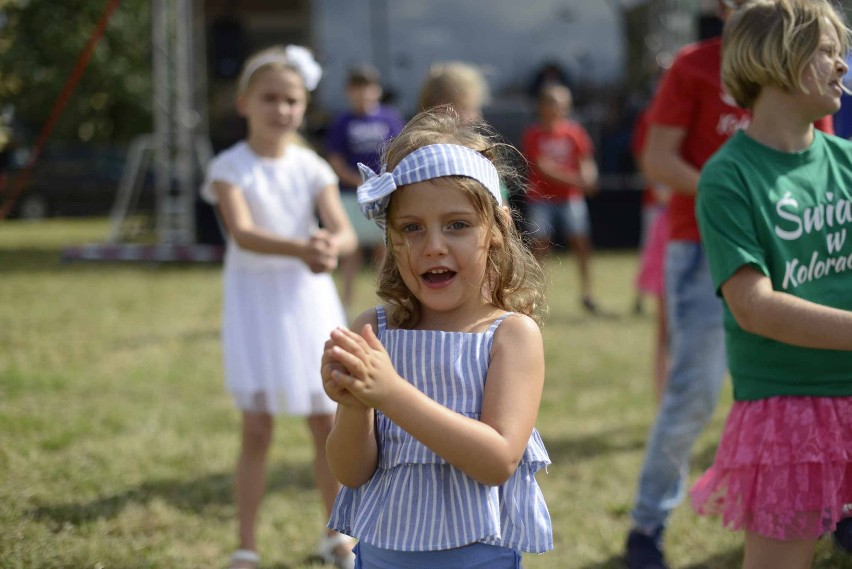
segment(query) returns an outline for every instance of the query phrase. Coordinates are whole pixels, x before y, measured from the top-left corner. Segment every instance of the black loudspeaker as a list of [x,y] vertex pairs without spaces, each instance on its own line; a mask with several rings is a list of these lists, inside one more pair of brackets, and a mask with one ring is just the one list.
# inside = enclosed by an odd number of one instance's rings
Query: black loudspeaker
[[245,39],[244,32],[239,20],[232,18],[222,18],[212,23],[210,31],[210,59],[215,76],[224,79],[235,79],[239,73],[241,66],[245,58]]
[[698,19],[698,36],[700,40],[703,40],[721,36],[723,27],[723,22],[714,14],[705,13],[700,15]]

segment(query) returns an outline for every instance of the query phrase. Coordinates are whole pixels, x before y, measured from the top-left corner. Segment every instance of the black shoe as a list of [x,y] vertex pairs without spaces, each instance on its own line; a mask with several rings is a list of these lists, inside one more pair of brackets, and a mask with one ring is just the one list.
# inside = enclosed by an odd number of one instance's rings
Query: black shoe
[[832,535],[833,540],[837,548],[848,554],[852,554],[852,517],[848,517],[839,521]]
[[601,315],[601,311],[595,302],[588,296],[584,296],[581,302],[583,307],[585,311],[591,315]]
[[625,560],[628,569],[669,569],[669,566],[665,563],[662,550],[662,543],[663,527],[658,527],[651,536],[634,529],[630,531],[627,539]]

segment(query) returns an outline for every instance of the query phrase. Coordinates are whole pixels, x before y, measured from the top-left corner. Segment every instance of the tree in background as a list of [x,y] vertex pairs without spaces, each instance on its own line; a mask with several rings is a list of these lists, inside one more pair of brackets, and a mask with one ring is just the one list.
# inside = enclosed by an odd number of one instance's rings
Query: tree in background
[[[0,101],[14,108],[16,125],[27,138],[33,138],[41,129],[75,64],[77,57],[93,32],[105,5],[105,0],[0,0]],[[150,25],[149,1],[143,0],[123,0],[113,15],[51,138],[67,142],[124,143],[136,135],[151,130]]]

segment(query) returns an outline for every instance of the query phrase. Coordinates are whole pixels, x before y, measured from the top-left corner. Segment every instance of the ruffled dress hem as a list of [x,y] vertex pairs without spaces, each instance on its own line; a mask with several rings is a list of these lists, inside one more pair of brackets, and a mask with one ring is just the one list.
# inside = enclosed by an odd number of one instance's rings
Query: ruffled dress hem
[[696,481],[690,492],[693,507],[699,515],[721,516],[723,525],[731,530],[745,530],[778,540],[813,539],[834,530],[838,521],[852,515],[852,397],[788,397],[784,396],[752,401],[738,401],[732,406],[712,467]]
[[[515,502],[516,495],[510,492],[503,495],[501,503],[492,505],[500,512],[495,516],[491,517],[484,531],[478,535],[468,534],[457,540],[432,541],[422,547],[409,547],[393,541],[379,539],[368,528],[375,527],[374,521],[359,520],[357,515],[347,515],[347,513],[359,512],[362,500],[370,491],[364,490],[374,482],[383,481],[382,486],[394,487],[400,476],[409,477],[415,467],[436,467],[450,471],[451,465],[442,462],[430,463],[402,463],[390,468],[379,468],[386,473],[377,472],[364,486],[354,489],[344,487],[338,495],[328,527],[341,533],[366,542],[378,548],[409,552],[443,550],[466,546],[477,542],[504,547],[528,553],[544,553],[553,549],[552,539],[532,544],[525,533],[531,529],[527,526],[520,539],[510,539],[502,533],[504,516],[511,516],[517,509]],[[521,463],[512,478],[516,481],[533,479],[537,472],[548,467],[551,463],[549,458],[535,457]],[[526,492],[532,492],[536,497],[526,496],[520,498],[545,507],[537,484],[530,486],[521,484]],[[547,528],[539,528],[534,534],[552,537],[552,533]],[[534,430],[533,440],[540,440]],[[485,487],[491,490],[496,490],[500,487]],[[448,534],[452,531],[448,528],[444,528]],[[538,452],[538,448],[534,443],[533,448]],[[509,525],[518,525],[510,521]],[[543,451],[543,444],[539,449]],[[378,511],[373,515],[380,515]]]

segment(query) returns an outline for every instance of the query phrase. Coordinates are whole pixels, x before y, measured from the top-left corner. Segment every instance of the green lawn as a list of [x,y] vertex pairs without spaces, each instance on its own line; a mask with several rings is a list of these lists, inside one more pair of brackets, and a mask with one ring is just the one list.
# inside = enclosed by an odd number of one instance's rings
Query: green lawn
[[[108,232],[104,220],[62,220],[38,223],[0,221],[0,568],[219,568],[235,546],[230,480],[238,445],[238,415],[223,387],[218,331],[220,306],[220,267],[214,266],[60,263],[61,247],[98,241]],[[635,253],[599,253],[593,265],[601,304],[618,317],[592,320],[580,312],[571,257],[558,256],[549,264],[551,313],[545,328],[547,382],[538,425],[554,462],[548,473],[538,475],[554,521],[556,551],[525,558],[525,568],[618,569],[643,443],[655,410],[649,373],[653,317],[631,315]],[[289,569],[311,567],[309,558],[324,520],[319,499],[312,489],[308,435],[301,420],[280,419],[270,463],[270,486],[259,527],[260,546],[266,568]],[[738,568],[742,537],[723,530],[717,520],[700,519],[685,505],[674,514],[666,545],[674,568]],[[694,451],[693,478],[709,465],[731,395],[727,387],[719,411]],[[851,560],[838,555],[825,540],[820,545],[816,568],[852,568]],[[365,271],[359,291],[359,306],[373,304],[371,275]]]

